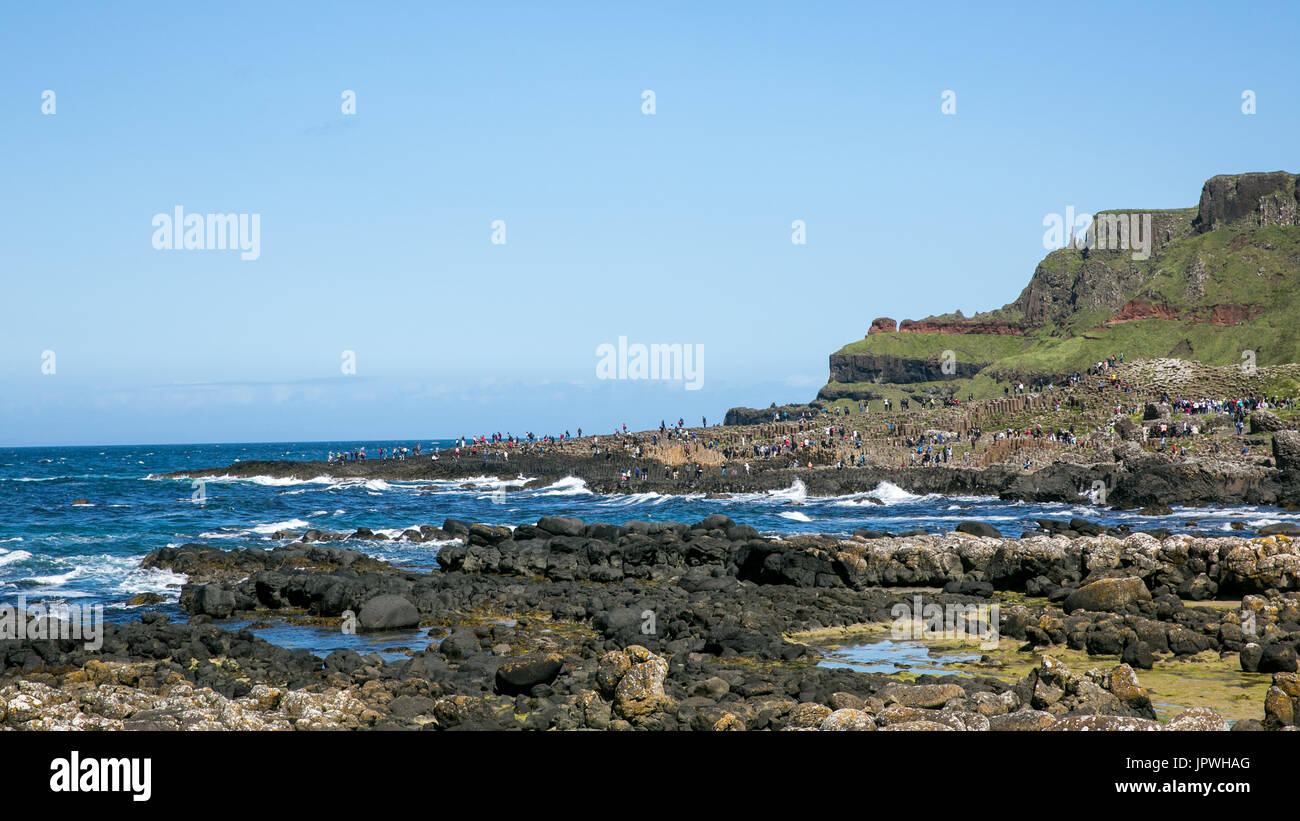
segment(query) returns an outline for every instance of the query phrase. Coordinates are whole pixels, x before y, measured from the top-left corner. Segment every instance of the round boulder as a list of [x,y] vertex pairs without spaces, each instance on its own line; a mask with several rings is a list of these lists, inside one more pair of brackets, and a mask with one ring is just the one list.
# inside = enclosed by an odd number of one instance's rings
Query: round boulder
[[357,626],[364,630],[382,630],[397,629],[418,626],[420,619],[418,611],[414,605],[404,597],[397,595],[382,595],[365,602],[357,618]]
[[534,687],[540,684],[549,684],[553,682],[563,667],[561,659],[555,656],[538,657],[534,656],[507,660],[498,667],[495,677],[497,691],[502,694],[513,695],[528,693]]

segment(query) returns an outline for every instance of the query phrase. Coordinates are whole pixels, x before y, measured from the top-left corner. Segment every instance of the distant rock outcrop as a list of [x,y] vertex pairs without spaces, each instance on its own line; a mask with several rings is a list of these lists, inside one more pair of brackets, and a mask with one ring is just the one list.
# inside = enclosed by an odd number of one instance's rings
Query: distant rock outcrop
[[1213,177],[1204,184],[1196,216],[1193,225],[1197,233],[1201,234],[1244,221],[1259,227],[1300,225],[1300,177],[1284,172],[1225,175]]
[[875,333],[892,333],[896,331],[898,327],[897,323],[894,319],[887,317],[882,317],[874,320],[868,330],[868,335]]

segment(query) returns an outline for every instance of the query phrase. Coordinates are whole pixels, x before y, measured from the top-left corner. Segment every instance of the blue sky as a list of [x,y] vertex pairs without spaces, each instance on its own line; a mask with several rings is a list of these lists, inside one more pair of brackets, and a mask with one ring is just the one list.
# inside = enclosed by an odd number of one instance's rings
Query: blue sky
[[[1300,91],[1293,55],[1300,15],[1286,4],[1093,4],[1080,14],[1035,4],[702,4],[403,5],[225,3],[215,6],[68,3],[7,6],[0,14],[0,284],[7,309],[0,330],[0,445],[446,437],[492,431],[604,431],[682,416],[720,421],[727,407],[810,400],[826,378],[828,353],[863,335],[872,319],[992,309],[1016,298],[1042,255],[1043,216],[1052,212],[1195,206],[1203,180],[1218,173],[1299,169]],[[704,386],[596,379],[596,348],[626,335],[632,342],[700,344],[706,353]],[[151,219],[180,205],[188,212],[260,214],[261,257],[251,262],[222,250],[155,251]],[[1257,114],[1241,114],[1242,90],[1256,92]],[[957,114],[940,113],[942,91],[956,92]],[[806,221],[807,244],[790,242],[792,221]],[[356,91],[356,115],[340,112],[342,91]],[[356,374],[340,373],[342,351],[355,351]],[[506,244],[490,242],[495,219],[506,221]],[[645,89],[655,91],[655,115],[641,113]],[[45,89],[55,91],[55,114],[41,113]],[[40,371],[45,350],[55,352],[55,374]]]

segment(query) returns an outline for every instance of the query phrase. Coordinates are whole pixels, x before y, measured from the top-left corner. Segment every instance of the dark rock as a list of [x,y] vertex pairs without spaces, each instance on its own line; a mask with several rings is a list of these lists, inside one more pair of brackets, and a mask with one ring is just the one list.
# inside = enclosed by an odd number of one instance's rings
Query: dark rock
[[481,648],[479,639],[472,630],[465,628],[458,628],[440,642],[438,652],[449,659],[462,659],[479,652]]
[[1137,669],[1152,669],[1154,664],[1154,657],[1149,645],[1142,641],[1137,641],[1129,644],[1124,648],[1121,661]]
[[513,695],[531,692],[536,685],[551,684],[556,678],[564,665],[558,657],[522,657],[503,662],[497,669],[495,677],[496,688],[499,693]]
[[582,520],[575,517],[545,516],[536,523],[538,528],[551,534],[559,536],[583,536],[586,525]]
[[1289,644],[1275,643],[1264,647],[1263,652],[1258,664],[1258,673],[1297,673],[1297,654],[1295,648]]
[[1300,536],[1300,526],[1293,523],[1286,522],[1282,522],[1263,526],[1256,531],[1257,535],[1262,537],[1267,536],[1281,535],[1290,536]]
[[959,532],[986,538],[1001,538],[1001,533],[993,526],[985,522],[977,521],[965,521],[958,524],[955,530]]
[[417,626],[420,620],[420,615],[415,605],[405,598],[397,595],[381,595],[366,602],[357,616],[357,626],[364,630],[388,630]]
[[1242,670],[1246,672],[1258,672],[1260,663],[1265,649],[1257,643],[1248,643],[1242,649],[1239,654],[1239,660]]

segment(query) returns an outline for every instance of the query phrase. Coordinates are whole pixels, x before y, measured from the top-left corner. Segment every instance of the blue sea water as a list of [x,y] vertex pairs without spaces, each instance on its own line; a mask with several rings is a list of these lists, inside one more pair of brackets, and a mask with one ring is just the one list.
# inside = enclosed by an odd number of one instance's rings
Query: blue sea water
[[[501,481],[484,477],[466,490],[466,480],[411,482],[313,477],[206,480],[201,503],[191,480],[155,478],[162,473],[224,466],[237,461],[324,459],[326,452],[364,446],[369,452],[414,441],[165,445],[0,449],[0,602],[55,600],[103,605],[108,620],[134,618],[142,611],[126,603],[136,593],[156,592],[167,602],[153,607],[180,616],[176,603],[184,577],[165,571],[140,569],[140,560],[152,550],[196,541],[227,549],[274,546],[272,532],[312,528],[349,533],[362,526],[394,536],[413,525],[440,525],[448,517],[506,525],[534,522],[543,515],[574,515],[589,521],[667,520],[693,522],[717,512],[767,533],[811,532],[845,534],[862,527],[894,532],[912,529],[947,531],[966,518],[989,521],[1010,537],[1035,527],[1035,518],[1083,516],[1100,523],[1248,535],[1256,527],[1279,521],[1300,522],[1300,515],[1269,508],[1175,509],[1173,516],[1151,518],[1079,504],[1031,504],[984,497],[917,496],[885,483],[869,493],[830,498],[808,497],[800,482],[780,491],[715,498],[655,494],[595,494],[574,478],[527,490],[500,493]],[[435,569],[438,544],[394,541],[349,540],[340,544],[410,568]],[[328,652],[331,643],[301,627],[301,645]],[[266,633],[267,639],[293,645],[295,630],[279,627]],[[1230,530],[1233,519],[1247,523],[1246,531]],[[408,644],[411,636],[373,639]],[[424,449],[449,443],[425,441]]]

